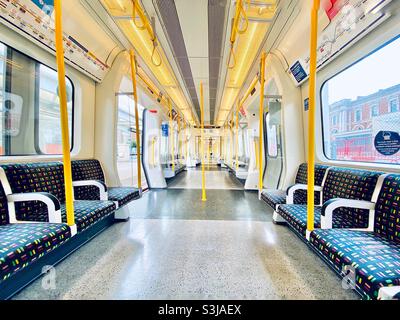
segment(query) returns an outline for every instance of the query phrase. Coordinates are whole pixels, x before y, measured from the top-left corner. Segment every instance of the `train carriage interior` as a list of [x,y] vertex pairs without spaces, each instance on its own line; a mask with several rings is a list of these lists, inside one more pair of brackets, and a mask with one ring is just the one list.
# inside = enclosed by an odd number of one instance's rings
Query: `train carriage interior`
[[400,300],[400,0],[0,0],[0,300]]

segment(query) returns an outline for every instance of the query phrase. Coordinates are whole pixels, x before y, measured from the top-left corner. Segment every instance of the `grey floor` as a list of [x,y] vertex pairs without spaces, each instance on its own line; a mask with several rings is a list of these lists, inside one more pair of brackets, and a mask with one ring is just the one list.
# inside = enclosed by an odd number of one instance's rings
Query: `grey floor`
[[[209,190],[242,190],[243,186],[238,180],[233,178],[231,174],[226,170],[221,170],[218,166],[214,165],[206,165],[205,178],[206,176],[206,188]],[[202,184],[201,167],[196,167],[198,168],[191,169],[181,174],[172,181],[169,185],[169,189],[202,189]]]
[[[142,199],[131,205],[131,218],[129,222],[116,224],[76,252],[55,268],[54,287],[45,289],[49,280],[42,277],[18,295],[14,299],[308,299],[358,299],[352,291],[342,289],[341,282],[313,252],[284,226],[277,226],[271,222],[272,214],[263,203],[257,199],[257,194],[236,190],[208,190],[208,202],[200,202],[200,190],[176,189],[146,192]],[[222,182],[221,188],[227,188],[226,183]]]

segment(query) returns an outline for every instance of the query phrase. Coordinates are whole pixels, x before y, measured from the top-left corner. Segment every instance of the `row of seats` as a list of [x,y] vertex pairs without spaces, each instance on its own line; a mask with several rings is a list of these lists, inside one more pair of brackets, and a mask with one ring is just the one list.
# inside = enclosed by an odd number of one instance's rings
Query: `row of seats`
[[262,199],[274,209],[274,221],[285,223],[319,255],[328,265],[340,275],[346,278],[364,298],[373,299],[397,296],[400,291],[400,175],[347,168],[330,167],[319,165],[315,165],[315,213],[314,224],[315,230],[309,233],[307,229],[307,164],[302,164],[299,168],[294,186],[288,187],[287,191],[267,190],[262,193]]
[[[96,160],[80,160],[72,162],[72,166],[74,193],[74,211],[76,227],[68,227],[67,222],[63,164],[59,162],[40,163],[5,164],[0,166],[0,298],[7,298],[32,280],[25,274],[23,280],[18,279],[20,273],[31,267],[36,267],[46,263],[44,258],[51,253],[58,250],[59,260],[69,252],[63,252],[63,248],[68,246],[70,252],[77,247],[114,222],[114,214],[117,209],[140,197],[142,192],[133,188],[111,188],[106,185],[103,171],[100,162]],[[76,239],[82,239],[75,241],[73,246],[69,243]],[[40,275],[32,273],[32,277]]]

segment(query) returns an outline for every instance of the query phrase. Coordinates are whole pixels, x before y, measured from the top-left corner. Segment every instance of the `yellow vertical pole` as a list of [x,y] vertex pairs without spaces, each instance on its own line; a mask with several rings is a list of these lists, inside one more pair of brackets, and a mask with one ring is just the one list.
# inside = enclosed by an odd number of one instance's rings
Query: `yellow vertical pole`
[[208,153],[207,158],[208,156],[208,169],[210,169],[211,156],[211,152],[212,148],[211,150],[212,143],[211,139],[209,139],[207,145],[208,145],[207,147]]
[[231,153],[230,158],[231,156],[231,166],[233,169],[234,155],[234,129],[233,131],[234,125],[234,111],[232,111],[231,120],[231,124],[230,128],[231,134],[231,147],[230,149]]
[[239,116],[240,103],[240,99],[239,98],[238,102],[236,114],[236,160],[236,171],[238,171],[239,167],[238,159],[239,151]]
[[259,150],[258,145],[256,140],[254,140],[255,155],[256,157],[256,167],[258,170],[259,166]]
[[155,166],[155,147],[156,139],[154,136],[152,139],[152,165]]
[[178,119],[178,161],[180,164],[181,153],[182,149],[180,148],[182,147],[181,140],[181,117],[179,114]]
[[200,94],[201,120],[201,130],[202,152],[202,197],[202,201],[207,201],[206,191],[205,178],[205,165],[204,160],[205,162],[204,151],[204,98],[203,83],[200,83]]
[[315,116],[316,94],[316,84],[317,62],[318,13],[320,5],[320,0],[314,0],[311,16],[310,53],[310,69],[309,92],[308,139],[308,181],[307,204],[308,202],[307,211],[307,230],[311,233],[314,229],[314,197],[315,163]]
[[175,172],[175,133],[173,127],[172,108],[172,104],[170,98],[168,98],[169,113],[170,127],[171,142],[171,146],[172,164],[172,171]]
[[130,51],[131,73],[132,80],[135,112],[135,117],[136,139],[137,161],[138,190],[142,188],[141,163],[141,152],[140,129],[139,121],[138,98],[137,86],[136,69],[136,60],[135,55],[133,50]]
[[261,68],[260,73],[261,77],[260,82],[261,83],[260,88],[260,95],[259,118],[259,146],[258,144],[259,150],[258,154],[259,160],[259,192],[261,195],[261,193],[263,189],[263,161],[262,157],[263,153],[263,129],[264,105],[265,97],[264,99],[265,91],[265,72],[266,58],[266,54],[264,51],[261,58]]
[[185,134],[185,161],[187,161],[188,157],[188,139],[187,124],[185,121],[185,130],[184,128]]
[[65,188],[66,208],[67,224],[71,227],[75,225],[74,206],[74,202],[72,179],[69,130],[68,121],[67,98],[65,75],[65,67],[64,52],[63,37],[62,14],[62,9],[61,0],[54,0],[55,16],[55,34],[56,54],[58,77],[59,96],[61,121],[63,155],[64,177]]

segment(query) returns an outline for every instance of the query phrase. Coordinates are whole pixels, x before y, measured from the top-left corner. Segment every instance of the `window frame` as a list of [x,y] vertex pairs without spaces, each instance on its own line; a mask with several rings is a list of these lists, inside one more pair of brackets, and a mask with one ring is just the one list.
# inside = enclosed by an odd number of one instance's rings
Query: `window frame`
[[[379,103],[375,103],[371,105],[371,118],[376,117],[380,115]],[[375,115],[374,109],[377,108],[377,111]]]
[[[354,111],[354,122],[358,124],[362,122],[363,121],[362,112],[362,108],[360,107],[356,107]],[[359,118],[358,116],[359,114]]]
[[[326,136],[327,130],[324,126],[326,118],[324,115],[324,98],[323,91],[326,84],[335,77],[349,69],[392,43],[400,39],[400,32],[398,34],[374,49],[367,54],[356,60],[352,63],[345,67],[323,81],[320,86],[319,89],[320,114],[322,139],[321,138],[322,150],[322,154],[328,162],[335,163],[350,163],[363,166],[367,166],[370,165],[375,166],[394,167],[398,168],[400,165],[399,163],[395,163],[383,162],[378,161],[376,162],[351,160],[335,159],[328,157],[327,153]],[[400,97],[399,99],[399,112],[400,110]],[[390,105],[387,107],[390,108]]]
[[[392,113],[399,112],[400,110],[400,105],[399,98],[397,97],[393,97],[389,98],[389,100],[388,113]],[[392,111],[392,102],[395,102],[396,104],[396,111]]]
[[[35,63],[34,103],[34,117],[35,115],[34,124],[34,148],[37,154],[20,154],[4,155],[0,155],[0,159],[2,158],[34,156],[45,156],[49,157],[62,156],[62,154],[51,154],[45,153],[40,149],[39,138],[39,124],[40,94],[40,77],[37,76],[40,74],[40,64],[56,72],[59,72],[54,68],[13,47],[9,45],[2,41],[0,41],[0,44],[4,45],[7,51],[10,50],[14,51],[26,57]],[[74,148],[75,144],[75,85],[71,78],[66,75],[66,79],[71,83],[72,90],[71,97],[72,95],[71,117],[72,121],[71,125],[70,152],[72,152]]]

